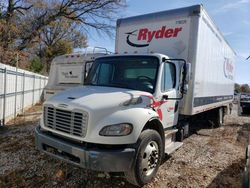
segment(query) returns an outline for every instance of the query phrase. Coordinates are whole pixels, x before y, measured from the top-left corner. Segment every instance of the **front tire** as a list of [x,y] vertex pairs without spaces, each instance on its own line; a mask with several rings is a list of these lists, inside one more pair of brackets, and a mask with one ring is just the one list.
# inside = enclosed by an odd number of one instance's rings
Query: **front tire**
[[149,129],[142,132],[136,144],[136,156],[133,164],[131,169],[127,172],[125,172],[125,176],[128,182],[130,182],[130,183],[138,186],[142,186],[151,181],[155,176],[161,163],[163,151],[163,143],[161,138],[158,132],[154,130]]

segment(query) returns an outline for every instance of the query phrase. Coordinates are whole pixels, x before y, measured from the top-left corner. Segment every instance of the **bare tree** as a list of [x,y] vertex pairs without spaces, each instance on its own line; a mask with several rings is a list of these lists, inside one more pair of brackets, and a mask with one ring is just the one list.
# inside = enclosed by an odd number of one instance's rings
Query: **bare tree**
[[[27,57],[27,52],[36,53],[38,48],[41,52],[45,49],[51,49],[55,47],[59,49],[64,45],[69,49],[73,47],[87,46],[87,38],[92,32],[94,30],[100,33],[105,33],[110,36],[112,35],[114,26],[114,21],[122,8],[125,6],[125,0],[38,0],[0,0],[0,61],[4,63],[13,64],[15,53],[23,54]],[[73,45],[70,48],[69,44]],[[56,43],[60,43],[57,46]]]
[[[34,38],[38,37],[41,30],[46,26],[54,22],[59,18],[65,18],[72,21],[80,23],[82,29],[86,34],[92,28],[98,31],[104,32],[110,35],[113,28],[112,22],[115,19],[119,9],[117,8],[121,8],[124,4],[122,0],[59,0],[45,1],[41,2],[38,7],[35,3],[36,2],[32,2],[34,6],[32,9],[36,12],[36,16],[31,20],[26,22],[30,23],[29,27],[25,26],[24,28],[25,32],[22,33],[21,39],[22,39],[18,47],[19,50],[23,50],[25,48],[31,43]],[[36,11],[37,8],[40,11]]]
[[242,84],[240,87],[240,92],[247,93],[249,93],[250,92],[250,88],[248,84]]
[[17,36],[19,34],[18,27],[15,21],[18,17],[16,13],[23,15],[25,14],[25,12],[32,8],[33,5],[23,6],[24,2],[23,0],[8,0],[6,3],[2,2],[0,5],[0,44],[1,44],[3,48],[8,48],[11,43],[13,43],[14,40]]
[[64,18],[60,18],[55,21],[51,23],[47,26],[42,29],[40,33],[40,44],[44,46],[51,46],[60,41],[61,40],[67,40],[70,42],[72,42],[72,46],[76,48],[77,47],[86,47],[87,45],[87,40],[85,34],[78,29],[80,29],[77,23],[71,21]]
[[14,47],[19,50],[22,50],[30,46],[33,42],[37,42],[40,32],[46,27],[57,20],[63,18],[79,24],[81,31],[87,34],[91,28],[99,32],[103,32],[109,35],[112,35],[113,21],[116,19],[118,11],[125,5],[125,0],[39,0],[41,1],[33,0],[5,0],[0,6],[0,24],[5,26],[0,28],[1,30],[1,41],[3,47],[7,49],[10,44],[14,44]]
[[24,14],[24,11],[26,11],[30,9],[33,5],[24,6],[21,4],[24,4],[24,0],[8,0],[8,1],[4,3],[3,1],[0,5],[1,14],[0,12],[0,19],[4,19],[8,21],[14,16],[15,12],[17,12],[21,14]]
[[82,47],[86,47],[87,45],[87,39],[84,33],[79,30],[80,29],[77,23],[76,23],[71,20],[70,20],[63,18],[58,18],[58,19],[42,29],[39,36],[39,41],[37,46],[34,46],[34,49],[38,57],[39,55],[40,59],[42,59],[43,64],[46,64],[46,70],[48,73],[49,69],[51,60],[56,56],[61,55],[65,53],[69,53],[74,49],[72,48]]

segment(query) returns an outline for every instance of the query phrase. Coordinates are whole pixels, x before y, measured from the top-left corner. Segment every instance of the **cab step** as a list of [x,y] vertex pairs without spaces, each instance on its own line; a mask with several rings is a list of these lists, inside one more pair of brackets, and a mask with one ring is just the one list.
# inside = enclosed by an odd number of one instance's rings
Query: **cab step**
[[165,137],[169,136],[170,135],[174,134],[179,131],[177,130],[179,129],[173,129],[165,131]]
[[183,145],[183,142],[173,142],[165,146],[165,153],[169,155],[178,149]]

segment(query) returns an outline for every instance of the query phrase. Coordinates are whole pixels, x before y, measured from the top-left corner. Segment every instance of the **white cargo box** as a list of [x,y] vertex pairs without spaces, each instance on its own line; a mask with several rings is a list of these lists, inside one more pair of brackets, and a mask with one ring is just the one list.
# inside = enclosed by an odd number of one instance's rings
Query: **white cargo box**
[[192,64],[192,73],[190,82],[188,92],[185,96],[181,111],[182,115],[191,115],[224,105],[232,101],[234,92],[235,53],[230,47],[210,17],[201,5],[194,6],[144,15],[117,20],[116,48],[116,52],[120,54],[127,53],[161,53],[173,58],[181,58]]
[[49,78],[48,82],[44,90],[44,96],[45,100],[46,100],[55,94],[69,88],[78,86],[84,84],[84,80],[87,75],[88,72],[91,67],[93,62],[96,57],[98,57],[108,54],[106,53],[84,53],[80,54],[70,54],[59,56],[53,59],[50,69]]

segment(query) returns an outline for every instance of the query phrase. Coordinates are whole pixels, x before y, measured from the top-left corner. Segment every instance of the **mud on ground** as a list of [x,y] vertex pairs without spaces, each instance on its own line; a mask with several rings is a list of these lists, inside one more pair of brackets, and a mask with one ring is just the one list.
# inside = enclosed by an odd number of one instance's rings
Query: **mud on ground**
[[[165,158],[165,162],[162,164],[154,181],[143,187],[147,188],[154,187],[207,187],[211,188],[216,187],[234,187],[236,188],[241,187],[242,174],[245,163],[244,155],[246,146],[249,142],[250,128],[250,116],[238,117],[234,110],[232,115],[226,117],[226,126],[214,129],[207,125],[199,125],[190,137],[184,140],[184,145],[170,156]],[[52,158],[36,150],[34,140],[34,129],[41,114],[41,106],[38,105],[28,110],[25,115],[17,118],[4,127],[0,127],[0,187],[97,187],[134,187],[127,183],[124,178],[81,169]]]

